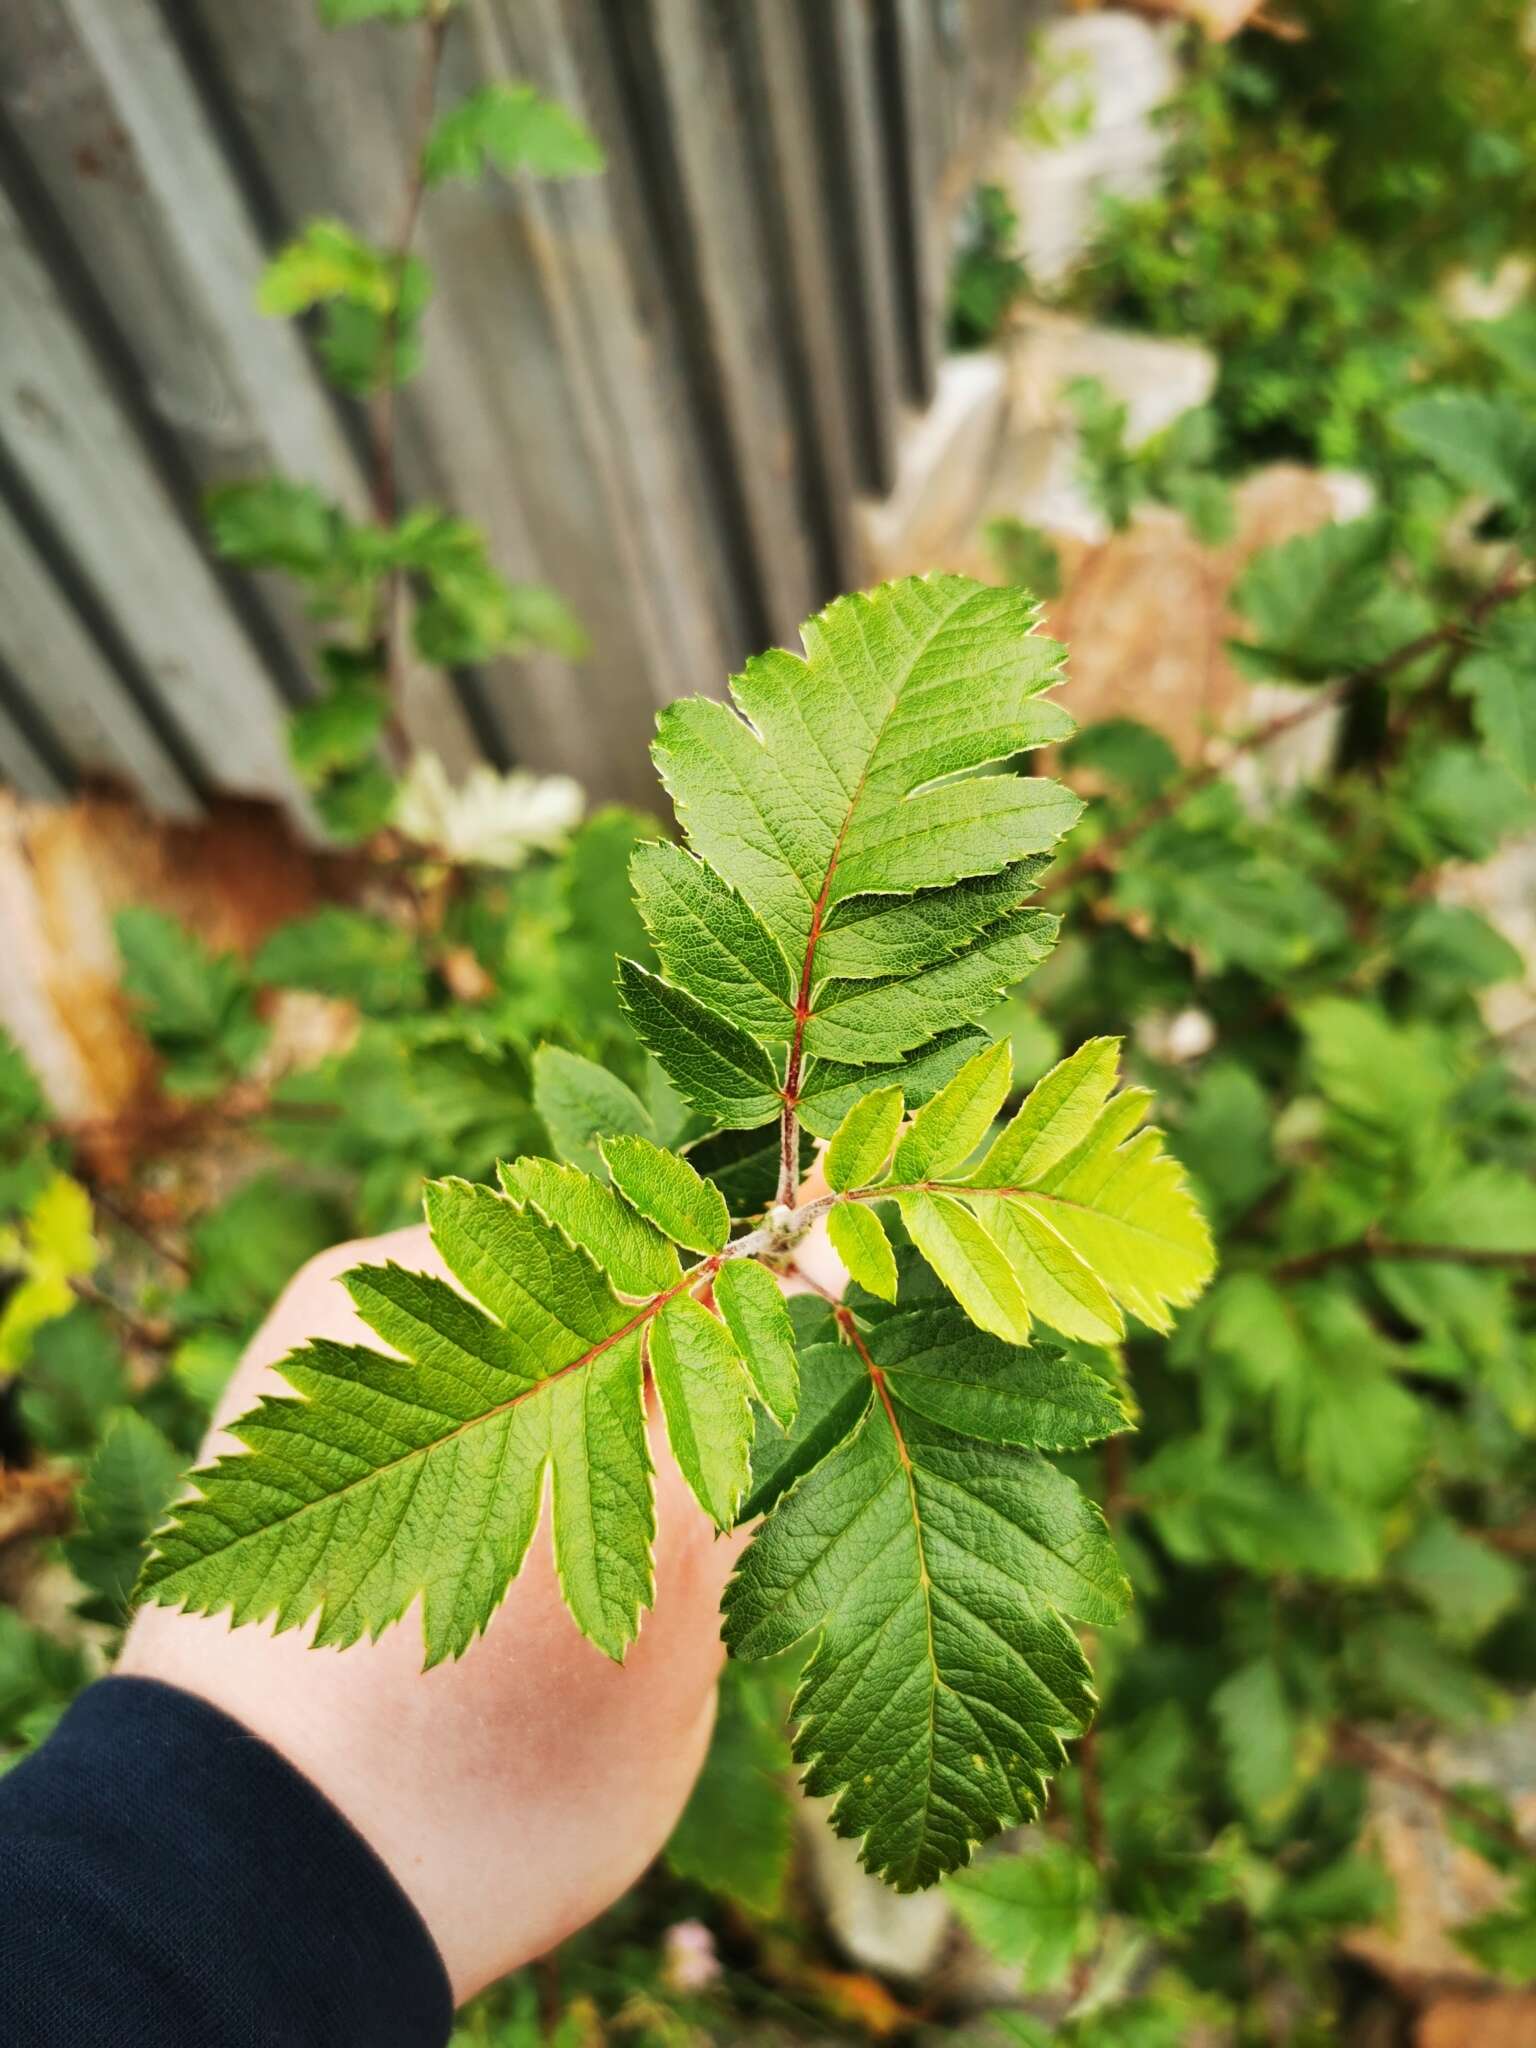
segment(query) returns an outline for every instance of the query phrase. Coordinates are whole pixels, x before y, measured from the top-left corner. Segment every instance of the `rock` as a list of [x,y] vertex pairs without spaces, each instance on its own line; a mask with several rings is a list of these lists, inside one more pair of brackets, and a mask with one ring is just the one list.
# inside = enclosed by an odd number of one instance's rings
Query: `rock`
[[[1495,1909],[1504,1901],[1511,1882],[1481,1857],[1452,1839],[1438,1804],[1414,1784],[1389,1771],[1370,1772],[1367,1836],[1395,1885],[1396,1902],[1391,1924],[1348,1931],[1341,1944],[1352,1956],[1373,1968],[1402,1994],[1418,2002],[1437,1992],[1492,1990],[1494,1980],[1451,1938],[1451,1928]],[[1457,1736],[1442,1736],[1416,1752],[1393,1744],[1413,1766],[1442,1787],[1477,1782],[1495,1787],[1507,1800],[1516,1825],[1529,1834],[1536,1833],[1536,1699],[1529,1700],[1505,1722]]]
[[[1064,592],[1048,609],[1049,629],[1071,647],[1071,707],[1080,724],[1117,716],[1133,717],[1160,730],[1184,759],[1200,759],[1212,734],[1242,729],[1293,705],[1288,685],[1250,685],[1231,664],[1225,643],[1243,629],[1230,601],[1233,587],[1252,556],[1263,548],[1326,523],[1360,498],[1355,481],[1280,463],[1245,477],[1234,492],[1235,534],[1224,546],[1210,549],[1194,539],[1179,514],[1159,506],[1142,507],[1127,530],[1090,547],[1063,546]],[[1325,711],[1299,725],[1257,765],[1241,758],[1235,765],[1239,785],[1253,802],[1261,801],[1266,790],[1320,774],[1331,758],[1339,714]]]
[[831,1801],[805,1800],[799,1814],[813,1882],[832,1933],[847,1957],[862,1967],[903,1983],[926,1978],[950,1938],[951,1916],[942,1889],[908,1894],[896,1893],[859,1864],[857,1843],[835,1835],[826,1820]]
[[1455,1995],[1437,1998],[1420,2014],[1414,2038],[1415,2048],[1528,2048],[1536,2038],[1536,1993],[1511,1992],[1486,1997]]
[[934,399],[901,437],[896,484],[885,499],[863,501],[860,510],[873,581],[903,574],[914,564],[931,565],[976,533],[999,453],[1008,399],[1008,372],[1002,357],[989,351],[950,355],[940,367]]
[[1101,195],[1139,197],[1156,191],[1168,136],[1151,115],[1174,94],[1179,82],[1176,24],[1155,25],[1129,13],[1114,9],[1053,21],[1038,37],[1035,89],[1024,111],[1031,139],[1009,136],[1000,149],[991,175],[1004,187],[1020,221],[1020,248],[1032,279],[1056,284],[1084,254],[1096,229]]
[[1076,316],[1032,305],[1021,310],[1011,344],[1010,371],[1015,418],[1023,425],[1073,431],[1073,413],[1062,392],[1072,378],[1095,378],[1128,409],[1126,436],[1129,446],[1138,447],[1187,411],[1211,399],[1220,367],[1214,353],[1198,342],[1163,338],[1092,324]]
[[129,904],[148,905],[182,919],[214,948],[250,952],[276,926],[334,893],[350,871],[348,861],[301,846],[273,808],[232,801],[191,825],[154,820],[126,799],[86,796],[62,807],[28,802],[0,791],[0,925],[6,933],[7,972],[0,980],[0,1026],[16,1040],[59,1117],[102,1123],[132,1116],[155,1096],[155,1065],[119,991],[120,963],[113,932],[114,914]]
[[1536,1085],[1536,834],[1527,834],[1506,844],[1486,863],[1448,868],[1437,893],[1441,902],[1469,907],[1483,915],[1522,956],[1524,975],[1482,991],[1479,1004],[1488,1029],[1505,1039],[1512,1066],[1532,1085]]

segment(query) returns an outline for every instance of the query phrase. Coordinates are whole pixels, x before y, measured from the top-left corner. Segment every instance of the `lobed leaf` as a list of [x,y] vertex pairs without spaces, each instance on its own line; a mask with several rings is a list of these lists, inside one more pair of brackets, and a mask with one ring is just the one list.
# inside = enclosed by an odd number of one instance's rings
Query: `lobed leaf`
[[493,1313],[434,1275],[365,1266],[347,1278],[361,1315],[400,1355],[322,1339],[293,1353],[283,1367],[295,1395],[268,1397],[234,1426],[246,1449],[192,1475],[195,1492],[156,1535],[140,1589],[161,1603],[292,1628],[317,1614],[316,1644],[344,1645],[380,1631],[419,1599],[429,1663],[463,1652],[489,1619],[526,1554],[550,1474],[556,1565],[568,1605],[582,1630],[612,1656],[621,1657],[651,1596],[654,1522],[636,1312],[618,1301],[590,1259],[534,1214],[465,1182],[437,1182],[429,1191],[429,1224],[451,1275]]
[[428,184],[451,178],[476,179],[489,163],[508,174],[523,171],[548,180],[595,174],[604,168],[604,154],[593,136],[570,110],[521,81],[499,80],[487,84],[437,120],[423,155],[423,172]]
[[[726,1593],[726,1639],[735,1656],[770,1656],[812,1636],[816,1645],[795,1700],[795,1751],[812,1794],[836,1797],[831,1820],[840,1833],[863,1838],[863,1861],[903,1890],[924,1885],[966,1862],[978,1842],[1039,1812],[1048,1773],[1063,1761],[1065,1739],[1086,1727],[1093,1704],[1088,1668],[1068,1618],[1109,1623],[1122,1613],[1128,1593],[1099,1512],[1033,1448],[973,1442],[927,1417],[906,1397],[900,1367],[914,1345],[898,1314],[854,1339],[869,1379],[854,1433],[800,1479],[757,1533]],[[1019,1355],[1002,1346],[978,1365],[968,1398],[981,1406],[989,1373],[1011,1377]]]
[[[750,662],[731,685],[735,709],[709,699],[685,699],[661,713],[655,754],[696,860],[675,851],[650,858],[638,878],[666,973],[688,997],[760,1047],[789,1044],[780,1086],[796,1109],[811,1092],[812,1061],[864,1069],[924,1047],[972,1017],[1045,956],[1057,928],[1048,913],[1024,908],[1047,851],[1080,813],[1080,800],[1055,784],[1006,773],[978,777],[970,772],[1065,734],[1071,725],[1043,696],[1060,678],[1058,649],[1035,633],[1039,609],[1027,595],[949,576],[910,579],[836,601],[803,628],[804,658],[777,649]],[[643,1039],[687,1093],[698,1064],[685,1041],[706,1033],[688,1009],[667,1030],[652,990],[634,1017]],[[746,1090],[734,1113],[745,1122],[753,1090]],[[727,1055],[738,1068],[748,1064],[738,1045]],[[778,1103],[757,1106],[763,1121]]]

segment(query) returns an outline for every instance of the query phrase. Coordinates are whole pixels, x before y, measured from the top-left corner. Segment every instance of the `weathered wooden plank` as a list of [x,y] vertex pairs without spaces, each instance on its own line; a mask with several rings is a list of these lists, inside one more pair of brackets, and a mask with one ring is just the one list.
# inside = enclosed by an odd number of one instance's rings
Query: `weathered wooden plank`
[[923,407],[933,399],[938,362],[943,350],[942,317],[948,245],[947,224],[937,200],[939,151],[935,103],[941,87],[933,19],[927,0],[874,0],[875,51],[903,379],[908,400]]
[[798,10],[806,42],[813,127],[818,149],[823,211],[834,273],[841,280],[836,302],[844,360],[844,384],[856,430],[860,488],[883,495],[894,479],[900,396],[894,287],[871,58],[868,0],[799,0]]
[[[0,35],[0,89],[28,160],[91,273],[137,371],[147,402],[170,433],[199,486],[276,471],[310,481],[356,516],[366,513],[369,495],[361,469],[296,328],[261,316],[254,297],[266,253],[230,163],[159,11],[146,0],[17,0]],[[453,687],[429,670],[408,676],[400,705],[406,730],[462,768],[477,752]],[[260,585],[301,667],[308,665],[311,634],[300,598],[273,578]]]
[[780,0],[747,0],[747,41],[753,91],[763,119],[767,158],[763,168],[761,203],[771,210],[780,241],[786,300],[780,314],[785,346],[801,388],[807,463],[814,469],[818,502],[821,599],[865,582],[868,568],[855,502],[858,494],[857,454],[836,310],[842,281],[833,268],[816,172],[816,145],[807,72],[808,56],[795,12]]
[[0,201],[0,441],[129,641],[166,712],[213,778],[232,790],[281,798],[300,816],[308,812],[287,760],[282,703],[271,677],[224,603],[220,588],[187,529],[8,198]]
[[48,759],[41,753],[0,694],[0,782],[24,796],[59,801],[68,795],[68,786]]
[[650,696],[661,704],[683,689],[718,690],[738,653],[718,536],[703,513],[701,460],[688,419],[686,382],[659,291],[651,238],[601,10],[586,0],[474,0],[468,18],[481,37],[486,67],[528,77],[574,110],[603,141],[610,167],[603,177],[558,184],[532,183],[524,194],[530,257],[548,304],[589,460],[605,505]]
[[768,634],[789,641],[814,604],[818,588],[806,545],[805,480],[777,319],[769,294],[769,257],[760,225],[766,197],[757,190],[743,131],[756,116],[742,94],[733,51],[743,25],[730,0],[649,0],[649,28],[655,56],[657,147],[669,147],[675,159],[681,237],[688,256],[686,286],[696,295],[710,364],[697,363],[696,375],[714,382],[722,443],[716,455],[738,497],[751,559],[740,564],[738,573],[754,576]]
[[[401,474],[406,493],[448,504],[485,526],[497,564],[517,580],[553,582],[582,617],[594,639],[594,654],[578,668],[543,652],[488,670],[483,685],[507,750],[537,766],[568,768],[605,791],[636,773],[632,761],[642,724],[634,708],[632,639],[623,632],[611,563],[568,523],[578,499],[576,437],[567,435],[535,464],[522,460],[515,427],[542,433],[559,401],[549,336],[517,324],[539,316],[515,290],[514,241],[507,230],[518,203],[509,185],[494,185],[477,190],[443,187],[428,197],[418,246],[438,286],[426,320],[426,363],[400,405]],[[393,236],[406,175],[407,127],[420,42],[412,30],[383,22],[330,33],[318,24],[308,0],[279,0],[258,10],[224,6],[217,0],[177,0],[203,37],[290,226],[315,211],[337,214],[378,240]],[[473,83],[477,67],[455,38],[446,93]],[[579,587],[550,566],[556,548],[587,577]]]
[[4,499],[0,499],[0,658],[13,686],[29,704],[79,776],[102,775],[121,781],[166,814],[181,817],[197,816],[201,806],[184,773],[141,713],[123,677],[116,672],[59,587],[22,522]]

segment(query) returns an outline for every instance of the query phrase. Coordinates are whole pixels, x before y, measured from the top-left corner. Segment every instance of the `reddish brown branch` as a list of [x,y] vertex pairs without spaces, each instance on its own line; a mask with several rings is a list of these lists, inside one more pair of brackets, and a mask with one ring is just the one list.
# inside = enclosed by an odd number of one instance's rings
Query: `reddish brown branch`
[[[408,280],[412,250],[426,190],[426,156],[434,122],[438,79],[449,22],[446,13],[431,11],[422,23],[422,57],[417,79],[405,192],[390,257],[394,273],[392,298],[385,315],[380,354],[380,381],[370,404],[371,495],[375,520],[383,529],[395,526],[398,515],[397,429],[401,303]],[[385,572],[380,586],[377,636],[389,691],[388,738],[397,766],[403,766],[410,750],[402,716],[406,658],[405,627],[406,581],[400,569],[392,566]]]
[[1453,1787],[1443,1785],[1421,1766],[1350,1724],[1337,1723],[1333,1731],[1333,1750],[1338,1759],[1398,1782],[1418,1792],[1444,1813],[1455,1815],[1522,1857],[1536,1856],[1536,1845],[1511,1823],[1486,1811],[1475,1799]]
[[1492,611],[1532,588],[1528,579],[1507,571],[1459,617],[1411,640],[1377,662],[1362,667],[1321,688],[1305,702],[1234,737],[1218,759],[1193,767],[1077,859],[1050,876],[1039,891],[1041,898],[1056,894],[1092,873],[1112,870],[1126,846],[1183,806],[1193,796],[1223,775],[1237,757],[1261,750],[1370,683],[1379,683],[1440,647],[1449,657],[1437,674],[1436,683],[1450,681],[1456,658]]
[[1536,1273],[1536,1253],[1427,1243],[1402,1243],[1384,1240],[1369,1232],[1363,1238],[1322,1248],[1283,1261],[1271,1269],[1271,1277],[1282,1281],[1304,1278],[1338,1264],[1358,1264],[1377,1260],[1393,1262],[1435,1262]]

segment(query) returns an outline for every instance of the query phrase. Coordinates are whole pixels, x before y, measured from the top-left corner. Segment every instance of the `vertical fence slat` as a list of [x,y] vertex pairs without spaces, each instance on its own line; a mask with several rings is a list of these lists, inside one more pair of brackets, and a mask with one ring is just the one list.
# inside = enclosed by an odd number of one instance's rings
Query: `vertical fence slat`
[[0,659],[12,683],[78,776],[105,775],[139,791],[168,816],[195,816],[201,807],[184,774],[141,715],[130,694],[66,600],[12,508],[0,498]]
[[[721,689],[731,659],[723,563],[701,509],[681,375],[659,307],[648,239],[600,12],[581,0],[472,0],[470,18],[481,32],[487,64],[528,77],[570,107],[603,142],[609,166],[601,177],[557,183],[531,182],[523,194],[530,267],[544,296],[619,575],[609,582],[634,640],[631,674],[641,676],[650,702],[662,704],[683,689]],[[583,600],[601,566],[595,557],[583,587]],[[694,575],[678,574],[684,562],[695,564]]]
[[808,551],[800,452],[786,380],[778,319],[794,309],[775,309],[769,294],[769,264],[760,224],[767,197],[756,190],[745,142],[746,125],[756,117],[740,96],[730,48],[744,26],[729,0],[652,0],[651,13],[661,103],[655,112],[675,155],[684,229],[718,383],[725,443],[717,458],[730,467],[741,496],[768,634],[791,642],[800,622],[814,606],[818,586]]
[[946,224],[936,201],[938,150],[929,111],[938,85],[938,57],[927,0],[875,0],[876,45],[898,312],[907,397],[919,407],[931,402],[942,346]]
[[[654,705],[688,689],[717,689],[736,660],[866,573],[857,498],[890,490],[904,415],[930,395],[940,347],[950,217],[978,165],[979,138],[1008,111],[1037,0],[468,0],[448,45],[442,104],[511,68],[572,105],[605,141],[605,176],[552,186],[500,179],[433,190],[419,248],[435,279],[424,365],[399,406],[402,490],[478,519],[508,575],[557,587],[590,631],[592,655],[576,666],[540,652],[448,686],[423,676],[404,710],[410,732],[458,766],[482,749],[574,771],[602,795],[651,793],[643,749]],[[208,482],[279,469],[365,508],[362,421],[329,394],[299,331],[256,314],[252,287],[273,241],[321,211],[388,242],[405,185],[419,30],[387,21],[327,32],[310,0],[10,0],[0,24],[0,436],[1,574],[27,598],[0,627],[0,768],[33,784],[101,770],[127,776],[162,808],[193,802],[193,782],[273,793],[302,809],[285,757],[282,698],[302,688],[293,656],[307,634],[287,600],[233,583],[199,551],[194,500]]]
[[8,200],[0,201],[0,440],[138,655],[164,709],[216,782],[235,791],[281,796],[297,814],[308,816],[286,754],[282,704],[271,677],[223,601],[222,593],[79,332]]
[[860,486],[881,495],[894,483],[900,391],[889,242],[869,48],[867,0],[799,0],[798,10],[808,55],[808,79],[822,185],[821,208],[833,272],[840,282],[836,301],[844,363],[844,391],[856,429]]
[[789,296],[783,316],[803,387],[804,431],[812,438],[825,533],[820,595],[824,599],[865,581],[867,570],[862,533],[854,513],[859,487],[853,420],[845,389],[836,303],[845,283],[833,267],[816,172],[816,143],[807,74],[808,59],[794,11],[781,0],[748,0],[759,101],[771,154],[761,203],[776,210]]
[[[235,177],[160,13],[146,0],[57,0],[51,14],[79,39],[70,72],[80,76],[80,127],[107,120],[115,141],[101,144],[104,173],[85,179],[56,118],[28,125],[32,160],[82,250],[140,368],[150,399],[182,439],[201,485],[277,471],[312,483],[356,516],[367,512],[368,489],[334,407],[294,326],[261,315],[255,297],[266,254]],[[462,769],[476,752],[452,688],[422,668],[409,675],[400,708],[406,729]],[[297,595],[264,583],[300,667],[308,663],[310,633]]]
[[52,763],[39,751],[0,695],[0,781],[24,796],[59,801],[68,795],[68,786]]

